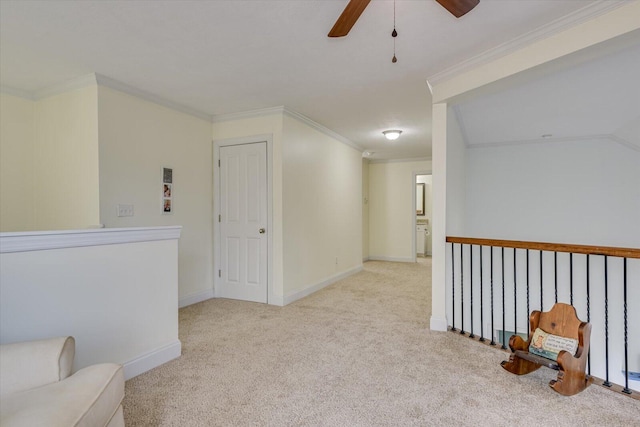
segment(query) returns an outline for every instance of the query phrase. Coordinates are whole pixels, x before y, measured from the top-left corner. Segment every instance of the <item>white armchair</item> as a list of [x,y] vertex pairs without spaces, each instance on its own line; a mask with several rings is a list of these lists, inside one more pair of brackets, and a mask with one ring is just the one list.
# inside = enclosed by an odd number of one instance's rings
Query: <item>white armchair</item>
[[75,342],[73,336],[35,341],[0,345],[0,423],[1,427],[42,426],[69,426],[114,427],[125,426],[121,402],[124,396],[124,377],[122,367],[116,364],[108,363],[94,365],[81,369],[71,375],[71,371],[75,352]]

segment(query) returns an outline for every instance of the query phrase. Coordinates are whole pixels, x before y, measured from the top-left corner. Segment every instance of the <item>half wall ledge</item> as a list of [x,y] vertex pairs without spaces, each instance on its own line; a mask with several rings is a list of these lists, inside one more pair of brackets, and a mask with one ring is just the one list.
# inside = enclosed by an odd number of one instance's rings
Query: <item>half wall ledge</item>
[[182,226],[151,227],[0,233],[0,344],[10,343],[62,336],[74,336],[76,341],[74,370],[98,363],[109,362],[121,364],[125,367],[125,380],[181,356],[181,345],[178,334],[178,244]]
[[9,253],[91,246],[95,246],[165,240],[180,239],[182,226],[164,226],[157,227],[106,228],[75,230],[40,231],[18,232],[0,232],[0,253]]

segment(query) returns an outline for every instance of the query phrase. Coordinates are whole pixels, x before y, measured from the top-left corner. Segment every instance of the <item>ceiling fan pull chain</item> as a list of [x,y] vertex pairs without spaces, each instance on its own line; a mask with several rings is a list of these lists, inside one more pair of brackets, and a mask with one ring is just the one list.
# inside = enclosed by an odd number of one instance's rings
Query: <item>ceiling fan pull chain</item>
[[396,63],[397,61],[396,55],[395,52],[395,38],[396,38],[398,34],[395,27],[396,15],[396,4],[395,0],[394,0],[393,7],[393,30],[391,34],[393,38],[393,54],[392,63]]

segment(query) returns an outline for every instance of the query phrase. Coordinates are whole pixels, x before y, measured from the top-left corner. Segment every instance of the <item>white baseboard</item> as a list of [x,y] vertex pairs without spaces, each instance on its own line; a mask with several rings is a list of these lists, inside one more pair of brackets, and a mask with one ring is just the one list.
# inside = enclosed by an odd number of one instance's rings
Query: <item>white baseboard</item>
[[181,342],[177,340],[173,342],[149,352],[123,364],[125,380],[130,379],[174,359],[180,357],[181,353]]
[[376,256],[370,256],[369,259],[371,261],[379,261],[400,262],[415,262],[415,259],[411,258],[400,258],[396,257]]
[[[219,298],[215,294],[213,288],[208,290],[204,291],[184,297],[179,300],[179,308],[181,308],[214,298]],[[284,300],[282,296],[269,295],[268,303],[269,305],[284,306]]]
[[363,270],[363,266],[361,265],[331,277],[323,281],[299,291],[289,295],[285,296],[283,301],[285,306],[286,305],[305,297],[317,291],[338,281]]
[[270,294],[268,296],[268,305],[280,306],[281,307],[285,305],[284,301],[284,297]]
[[213,298],[214,298],[214,292],[212,288],[207,290],[203,291],[193,294],[187,296],[179,299],[179,308],[181,308],[194,304]]
[[448,330],[448,326],[446,318],[440,318],[432,316],[431,315],[430,322],[430,329],[434,331],[446,331]]
[[363,258],[363,263],[369,261],[370,259],[368,256]]

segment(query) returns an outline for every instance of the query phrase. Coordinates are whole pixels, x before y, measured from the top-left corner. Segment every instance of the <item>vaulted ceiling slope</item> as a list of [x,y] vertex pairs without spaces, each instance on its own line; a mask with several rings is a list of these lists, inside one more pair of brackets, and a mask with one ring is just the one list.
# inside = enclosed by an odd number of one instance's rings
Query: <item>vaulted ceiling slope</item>
[[[379,159],[429,157],[431,150],[431,99],[425,80],[486,51],[500,52],[613,9],[619,2],[588,0],[485,0],[459,20],[434,1],[396,1],[396,54],[399,62],[392,64],[393,1],[373,0],[346,38],[330,39],[326,34],[345,7],[347,0],[209,1],[28,1],[0,1],[0,83],[5,87],[28,94],[95,72],[154,96],[207,115],[222,115],[283,105],[340,134]],[[390,128],[404,129],[403,137],[392,144],[383,139],[381,131]]]
[[507,89],[498,91],[469,100],[454,107],[468,147],[481,147],[532,142],[546,140],[583,140],[595,138],[608,138],[640,151],[640,85],[637,80],[640,75],[640,34],[636,34],[635,44],[620,50],[532,80]]

